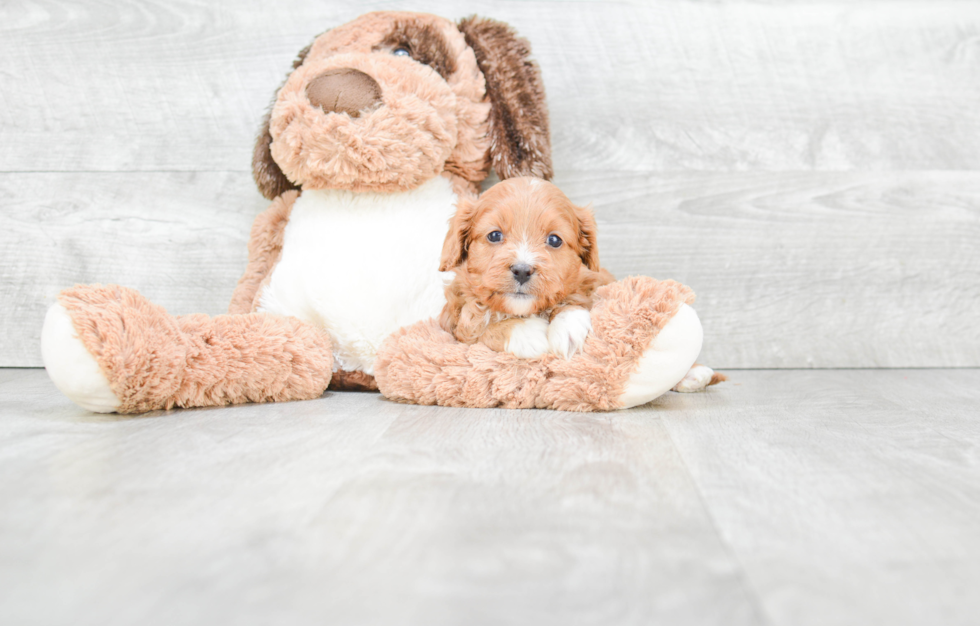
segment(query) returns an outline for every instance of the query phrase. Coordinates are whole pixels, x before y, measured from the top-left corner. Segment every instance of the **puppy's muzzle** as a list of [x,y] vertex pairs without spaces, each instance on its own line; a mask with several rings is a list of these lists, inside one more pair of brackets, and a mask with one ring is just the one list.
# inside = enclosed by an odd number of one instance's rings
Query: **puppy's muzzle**
[[533,266],[526,264],[516,264],[509,267],[515,280],[520,285],[525,285],[530,279],[535,270]]
[[320,107],[325,113],[346,113],[352,118],[357,118],[362,113],[375,108],[381,104],[382,100],[381,88],[375,80],[363,72],[348,68],[329,70],[310,81],[306,88],[306,94],[312,105]]

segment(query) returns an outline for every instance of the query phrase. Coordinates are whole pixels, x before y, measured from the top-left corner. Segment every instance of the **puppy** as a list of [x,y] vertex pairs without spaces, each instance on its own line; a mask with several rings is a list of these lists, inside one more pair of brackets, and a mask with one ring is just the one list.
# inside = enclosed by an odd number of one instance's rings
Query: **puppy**
[[446,304],[440,316],[441,326],[465,344],[482,343],[494,350],[509,352],[524,358],[533,358],[549,352],[568,358],[581,349],[591,328],[590,312],[594,290],[615,280],[611,273],[600,268],[596,239],[596,223],[590,210],[576,206],[555,185],[540,179],[523,177],[505,180],[489,189],[476,200],[461,199],[443,246],[440,271],[455,270],[455,278],[446,288]]

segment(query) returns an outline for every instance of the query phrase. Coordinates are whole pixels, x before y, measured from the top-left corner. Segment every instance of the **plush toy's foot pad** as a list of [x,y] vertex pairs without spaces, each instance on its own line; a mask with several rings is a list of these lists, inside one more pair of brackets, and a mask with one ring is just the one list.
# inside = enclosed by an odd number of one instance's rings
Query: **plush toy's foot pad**
[[112,391],[110,384],[95,358],[89,352],[75,330],[69,313],[59,302],[50,307],[46,315],[41,334],[41,350],[47,373],[58,389],[79,406],[94,412],[105,413],[116,411],[122,403]]
[[699,354],[702,345],[703,333],[699,319],[693,308],[684,303],[671,320],[662,328],[650,347],[645,350],[636,370],[630,377],[620,398],[621,408],[629,408],[647,403],[668,391],[684,378]]

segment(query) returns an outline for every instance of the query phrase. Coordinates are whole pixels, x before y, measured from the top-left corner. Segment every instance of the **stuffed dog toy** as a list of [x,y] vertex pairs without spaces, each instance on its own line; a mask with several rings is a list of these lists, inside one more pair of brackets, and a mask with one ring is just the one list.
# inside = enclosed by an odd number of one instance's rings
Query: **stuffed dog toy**
[[91,411],[136,413],[159,409],[316,398],[327,388],[374,390],[401,401],[477,406],[533,406],[587,410],[620,408],[646,402],[681,381],[700,349],[701,329],[686,286],[649,279],[631,279],[599,288],[591,318],[593,330],[576,356],[568,360],[548,355],[530,360],[458,343],[435,322],[445,303],[444,288],[451,276],[438,271],[448,223],[460,199],[474,199],[491,166],[502,180],[518,176],[552,177],[549,132],[542,81],[527,44],[505,24],[472,16],[457,23],[431,15],[378,11],[324,33],[299,54],[264,123],[253,156],[253,171],[258,188],[273,204],[253,222],[248,265],[232,297],[228,316],[172,316],[133,290],[113,285],[84,285],[64,290],[49,310],[42,331],[42,356],[53,382],[72,400]]

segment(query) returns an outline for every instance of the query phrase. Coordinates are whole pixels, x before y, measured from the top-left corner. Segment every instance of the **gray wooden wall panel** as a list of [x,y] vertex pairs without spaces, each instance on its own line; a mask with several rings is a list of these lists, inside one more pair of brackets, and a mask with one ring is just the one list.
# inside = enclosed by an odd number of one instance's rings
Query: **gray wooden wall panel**
[[[640,274],[679,280],[695,288],[706,335],[703,359],[719,367],[860,367],[975,366],[980,363],[980,331],[976,322],[980,295],[980,172],[868,173],[699,173],[643,174],[608,172],[580,173],[559,171],[555,179],[575,201],[593,204],[600,226],[600,259],[617,276]],[[251,218],[266,205],[244,173],[0,174],[0,193],[8,198],[14,214],[0,237],[5,319],[1,365],[40,365],[38,338],[44,312],[60,288],[80,282],[115,282],[134,287],[174,313],[223,313],[246,260],[246,238]]]
[[373,8],[425,10],[455,18],[474,12],[507,20],[532,41],[550,97],[558,168],[627,170],[959,169],[980,167],[980,150],[970,138],[980,137],[980,82],[976,77],[980,3],[920,0],[910,3],[848,2],[807,3],[784,6],[742,2],[561,3],[557,2],[289,2],[237,1],[200,3],[181,0],[100,3],[55,1],[5,4],[0,9],[0,113],[6,147],[0,154],[0,171],[181,170],[246,169],[255,126],[296,52],[319,32]]
[[980,359],[980,172],[778,173],[661,174],[598,173],[557,177],[563,188],[578,202],[593,200],[599,224],[601,261],[618,276],[637,274],[677,279],[693,287],[700,297],[696,305],[706,329],[703,360],[727,368],[977,366]]
[[175,313],[223,311],[245,260],[248,225],[263,205],[247,174],[253,137],[259,119],[296,52],[320,31],[370,9],[415,9],[456,17],[477,13],[508,21],[532,41],[548,89],[558,182],[578,201],[596,203],[604,261],[617,275],[644,274],[681,279],[695,287],[706,328],[705,360],[722,367],[980,366],[980,251],[980,106],[980,46],[980,2],[878,2],[467,2],[189,2],[123,1],[104,4],[43,0],[0,4],[0,209],[7,225],[0,233],[0,366],[40,365],[37,339],[43,312],[59,289],[77,282],[119,282],[139,289]]
[[214,314],[225,313],[235,285],[247,262],[247,239],[252,217],[268,204],[253,187],[250,175],[242,173],[42,173],[38,174],[0,174],[0,197],[4,198],[5,224],[0,234],[0,282],[3,292],[0,311],[7,322],[0,326],[0,366],[41,366],[39,335],[45,312],[61,289],[79,283],[115,283],[132,287],[177,315],[198,312]]

